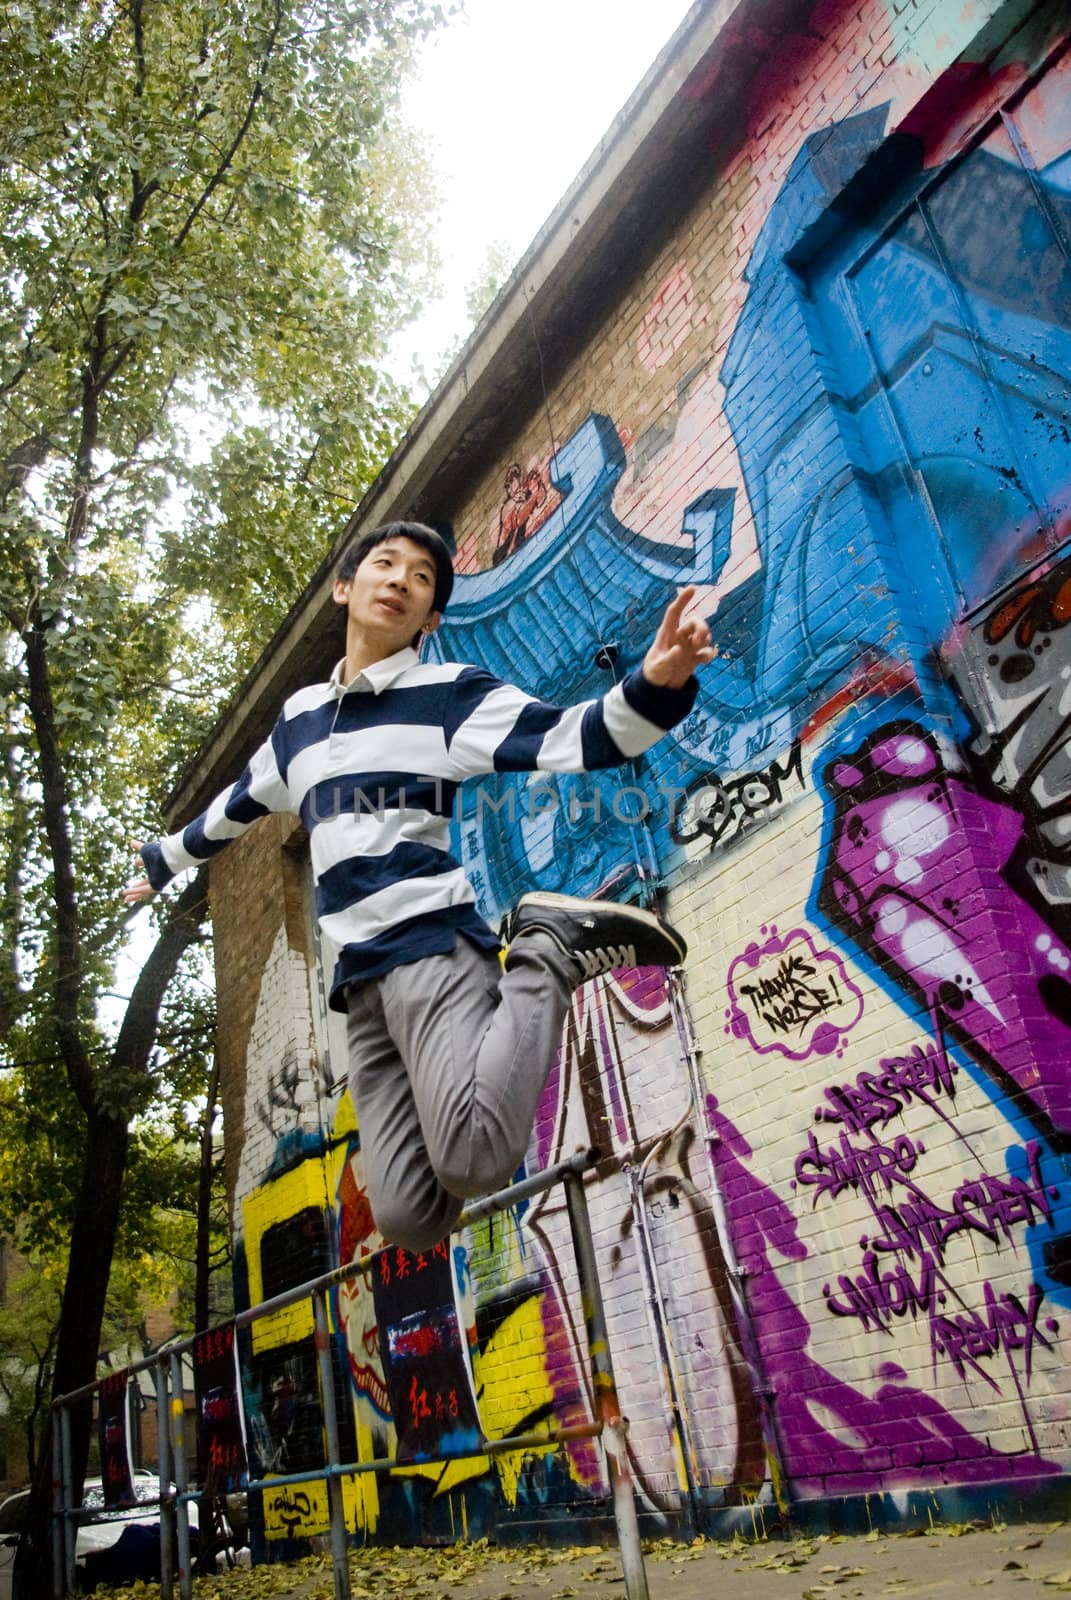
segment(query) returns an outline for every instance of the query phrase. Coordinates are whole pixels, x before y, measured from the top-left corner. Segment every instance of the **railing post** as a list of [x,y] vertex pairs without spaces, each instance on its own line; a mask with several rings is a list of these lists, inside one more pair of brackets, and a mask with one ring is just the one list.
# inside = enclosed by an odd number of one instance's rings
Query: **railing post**
[[63,1538],[65,1585],[64,1594],[74,1596],[77,1590],[76,1551],[77,1525],[70,1514],[73,1510],[73,1496],[72,1459],[69,1406],[63,1405],[60,1411],[60,1432],[62,1495],[64,1511],[63,1524]]
[[596,1417],[603,1425],[603,1438],[611,1486],[627,1600],[648,1600],[648,1587],[640,1539],[635,1498],[627,1453],[627,1420],[621,1415],[609,1346],[609,1340],[583,1178],[573,1171],[564,1176],[566,1201],[578,1271],[584,1319],[591,1366]]
[[170,1412],[175,1473],[176,1495],[177,1543],[179,1590],[181,1600],[192,1600],[192,1580],[189,1525],[188,1478],[185,1432],[184,1396],[180,1356],[171,1351],[168,1358],[170,1377]]
[[[322,1395],[325,1427],[327,1461],[328,1467],[337,1468],[341,1463],[335,1391],[325,1293],[321,1287],[313,1292],[315,1340]],[[351,1592],[350,1586],[342,1479],[334,1473],[327,1478],[331,1547],[335,1600],[350,1600]]]
[[51,1532],[53,1600],[62,1600],[64,1579],[63,1505],[62,1456],[60,1414],[61,1408],[52,1412],[50,1445],[52,1478],[52,1523]]
[[165,1362],[161,1359],[157,1364],[155,1372],[157,1419],[157,1449],[160,1503],[159,1507],[160,1521],[161,1600],[174,1600],[175,1505],[170,1493],[171,1487],[169,1414],[169,1395]]

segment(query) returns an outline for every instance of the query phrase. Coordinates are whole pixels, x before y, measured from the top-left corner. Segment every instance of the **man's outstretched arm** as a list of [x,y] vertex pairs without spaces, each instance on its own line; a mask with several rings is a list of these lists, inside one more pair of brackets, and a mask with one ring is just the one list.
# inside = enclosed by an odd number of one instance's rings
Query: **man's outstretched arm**
[[714,656],[709,630],[704,620],[684,616],[697,591],[690,585],[680,591],[667,608],[643,662],[604,695],[570,707],[536,699],[480,668],[465,668],[455,681],[446,728],[448,748],[463,778],[496,771],[547,771],[575,773],[618,766],[648,749],[690,712],[698,687],[693,671]]
[[129,883],[122,893],[125,904],[138,905],[166,886],[174,875],[204,863],[266,813],[290,810],[290,796],[276,750],[281,719],[271,737],[259,748],[237,782],[218,795],[199,816],[177,833],[154,841],[130,841],[146,867],[146,875]]

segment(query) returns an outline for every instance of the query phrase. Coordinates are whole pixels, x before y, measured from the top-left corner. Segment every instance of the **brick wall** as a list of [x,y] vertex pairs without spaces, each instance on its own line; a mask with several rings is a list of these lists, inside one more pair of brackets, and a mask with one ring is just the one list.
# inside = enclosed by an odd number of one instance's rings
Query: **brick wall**
[[[677,584],[695,582],[717,646],[693,714],[626,781],[651,801],[644,828],[618,809],[613,784],[553,779],[559,810],[510,831],[463,814],[457,845],[492,919],[522,887],[633,892],[656,871],[668,911],[690,941],[684,1013],[650,973],[603,979],[579,992],[532,1136],[530,1168],[594,1141],[605,1155],[591,1198],[614,1352],[649,1524],[706,1526],[741,1503],[777,1510],[868,1495],[1006,1496],[1065,1473],[1068,1141],[1071,938],[1063,763],[1071,581],[1060,558],[1068,517],[1067,85],[1058,7],[922,4],[823,0],[797,32],[752,41],[758,67],[748,83],[690,82],[681,92],[732,104],[699,198],[653,211],[571,357],[489,447],[462,500],[434,507],[458,537],[458,587],[435,646],[561,700],[604,691],[597,646],[615,644],[618,671],[636,661]],[[343,1257],[378,1243],[362,1188],[359,1134],[348,1098],[323,1083],[325,1023],[317,1022],[298,901],[299,859],[267,822],[219,859],[213,878],[236,1226],[268,1231],[322,1204]],[[495,1430],[575,1418],[586,1388],[579,1308],[560,1202],[552,1198],[475,1230],[468,1240],[484,1421]],[[420,1472],[405,1485],[363,1481],[348,1514],[366,1536],[445,1537],[476,1529],[510,1536],[606,1509],[598,1455],[583,1445]],[[357,1287],[335,1307],[355,1400],[355,1448],[391,1449],[369,1297]]]

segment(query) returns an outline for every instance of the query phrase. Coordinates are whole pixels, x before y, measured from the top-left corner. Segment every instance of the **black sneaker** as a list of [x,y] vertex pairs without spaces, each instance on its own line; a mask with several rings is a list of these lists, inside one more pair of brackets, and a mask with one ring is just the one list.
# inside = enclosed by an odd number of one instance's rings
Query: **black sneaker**
[[584,981],[618,968],[652,965],[673,966],[683,963],[687,952],[686,942],[677,931],[650,912],[628,904],[578,898],[535,891],[523,896],[503,920],[501,932],[507,944],[536,931],[546,934],[579,965]]

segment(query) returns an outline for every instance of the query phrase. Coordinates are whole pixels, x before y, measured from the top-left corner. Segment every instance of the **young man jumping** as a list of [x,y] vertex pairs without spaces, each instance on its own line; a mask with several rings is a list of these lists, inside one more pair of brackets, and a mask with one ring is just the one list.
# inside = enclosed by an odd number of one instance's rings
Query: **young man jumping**
[[651,913],[629,905],[532,892],[522,898],[501,925],[509,949],[502,969],[499,938],[476,911],[474,891],[448,847],[455,793],[462,780],[499,771],[581,772],[620,765],[648,748],[691,709],[696,690],[694,669],[713,655],[706,623],[683,617],[694,590],[683,589],[668,607],[642,664],[604,696],[567,709],[539,701],[477,667],[420,662],[417,645],[438,627],[454,585],[450,551],[437,533],[419,523],[396,522],[365,534],[346,555],[334,580],[334,600],[346,610],[346,653],[328,682],[295,692],[241,777],[180,833],[138,847],[148,873],[123,894],[129,904],[149,898],[177,873],[205,861],[267,812],[295,812],[308,828],[320,928],[340,950],[331,988],[331,1007],[347,1013],[351,1090],[357,1111],[368,1194],[376,1224],[387,1241],[422,1251],[451,1231],[467,1199],[507,1184],[522,1159],[573,991],[582,981],[619,966],[680,964],[686,953],[682,937]]

